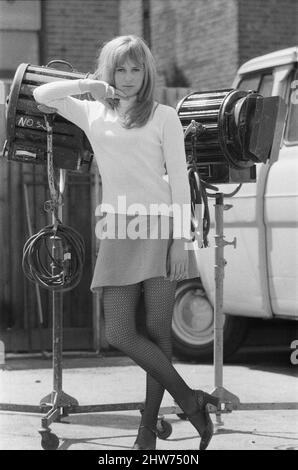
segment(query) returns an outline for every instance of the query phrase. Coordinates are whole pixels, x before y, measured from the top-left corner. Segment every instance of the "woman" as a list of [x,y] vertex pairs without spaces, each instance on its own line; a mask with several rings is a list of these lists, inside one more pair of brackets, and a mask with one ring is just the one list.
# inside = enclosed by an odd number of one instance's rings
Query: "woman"
[[[156,426],[158,413],[165,389],[172,395],[201,436],[200,449],[206,449],[213,434],[213,426],[207,408],[208,403],[218,405],[218,399],[203,392],[189,388],[171,363],[171,324],[177,280],[196,277],[198,273],[193,252],[189,247],[190,235],[190,193],[187,174],[183,130],[176,112],[173,108],[156,103],[154,98],[156,71],[153,57],[149,49],[142,39],[135,36],[120,36],[110,41],[103,47],[99,56],[97,69],[93,78],[52,82],[35,88],[34,95],[37,102],[56,108],[57,112],[84,130],[92,146],[102,180],[103,195],[100,214],[102,218],[97,225],[97,235],[102,239],[90,290],[103,289],[103,298],[106,327],[106,337],[109,343],[129,356],[147,372],[146,398],[137,437],[133,449],[139,450],[156,449]],[[136,311],[142,289],[146,313],[146,335],[140,334],[136,326]],[[94,101],[77,99],[72,96],[90,93]],[[108,232],[102,229],[109,226]]]

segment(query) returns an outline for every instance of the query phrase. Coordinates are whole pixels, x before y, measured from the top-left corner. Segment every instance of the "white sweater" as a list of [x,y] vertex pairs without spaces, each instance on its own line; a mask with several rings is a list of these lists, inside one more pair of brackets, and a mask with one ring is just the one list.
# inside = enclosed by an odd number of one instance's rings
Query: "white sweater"
[[142,204],[148,213],[154,213],[153,205],[165,204],[165,215],[173,216],[174,238],[190,237],[190,191],[188,179],[184,143],[183,129],[176,111],[171,107],[159,103],[151,119],[144,127],[127,129],[122,126],[117,112],[107,107],[102,103],[97,101],[79,100],[72,95],[81,95],[80,80],[66,80],[53,82],[39,86],[34,91],[34,97],[37,102],[56,108],[58,113],[82,129],[90,141],[102,180],[102,205],[103,212],[113,212],[133,215],[139,212],[135,204]]

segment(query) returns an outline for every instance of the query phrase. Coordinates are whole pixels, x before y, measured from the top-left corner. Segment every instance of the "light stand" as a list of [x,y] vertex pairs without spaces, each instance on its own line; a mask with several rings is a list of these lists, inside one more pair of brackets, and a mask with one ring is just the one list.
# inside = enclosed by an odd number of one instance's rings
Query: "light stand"
[[[214,195],[215,199],[215,255],[214,276],[215,284],[214,307],[214,382],[215,388],[212,393],[214,395],[220,398],[220,403],[232,404],[234,408],[240,404],[239,398],[231,393],[223,387],[223,328],[224,324],[223,309],[223,291],[224,271],[226,262],[224,258],[224,246],[229,245],[233,245],[236,249],[236,238],[231,242],[224,241],[224,224],[223,220],[224,210],[230,209],[232,206],[225,207],[224,202],[224,194],[219,192]],[[217,409],[216,418],[217,426],[221,426],[224,424],[221,418],[221,411]]]
[[[40,400],[41,407],[51,407],[44,418],[42,418],[40,432],[42,439],[42,446],[45,448],[56,448],[59,444],[59,440],[54,434],[50,432],[49,425],[55,421],[59,421],[61,417],[67,415],[67,407],[77,405],[79,401],[62,391],[62,371],[63,349],[63,292],[53,290],[51,294],[52,300],[52,342],[53,364],[53,391]],[[47,153],[48,179],[51,196],[52,225],[57,227],[58,220],[62,223],[62,199],[65,188],[66,174],[65,170],[59,169],[59,191],[56,190],[53,178],[54,174],[53,161],[53,129],[54,113],[44,114],[47,132]],[[59,236],[55,235],[51,237],[52,247],[52,257],[58,265],[63,265],[64,255],[62,241]],[[58,275],[55,263],[52,263],[52,276]]]

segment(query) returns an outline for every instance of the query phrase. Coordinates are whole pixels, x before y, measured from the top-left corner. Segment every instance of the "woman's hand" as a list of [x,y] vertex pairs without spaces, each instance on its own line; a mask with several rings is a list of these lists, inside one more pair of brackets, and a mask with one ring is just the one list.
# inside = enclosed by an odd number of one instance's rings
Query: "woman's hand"
[[80,88],[83,93],[89,92],[95,100],[99,101],[103,101],[107,99],[120,99],[120,98],[124,99],[127,97],[126,94],[119,90],[118,90],[111,86],[106,82],[97,80],[89,79],[81,79],[80,82]]
[[171,246],[169,250],[167,262],[167,272],[169,277],[171,281],[175,280],[179,281],[187,277],[188,271],[188,252],[185,248],[186,241],[183,239],[174,239]]

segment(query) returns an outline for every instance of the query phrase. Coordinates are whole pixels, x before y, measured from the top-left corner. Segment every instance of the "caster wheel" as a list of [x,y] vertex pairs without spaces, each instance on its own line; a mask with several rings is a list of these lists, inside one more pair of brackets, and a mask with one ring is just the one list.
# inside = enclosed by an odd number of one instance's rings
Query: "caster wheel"
[[163,419],[159,419],[157,423],[157,437],[160,439],[164,440],[168,438],[171,435],[172,431],[172,425]]
[[188,419],[185,413],[178,413],[177,416],[179,418],[182,420],[187,420]]
[[48,431],[49,432],[42,432],[41,445],[41,447],[45,450],[55,450],[57,449],[59,445],[59,441],[58,437],[54,434]]

